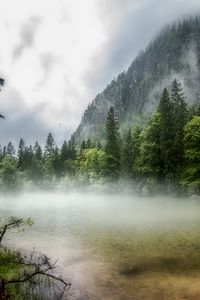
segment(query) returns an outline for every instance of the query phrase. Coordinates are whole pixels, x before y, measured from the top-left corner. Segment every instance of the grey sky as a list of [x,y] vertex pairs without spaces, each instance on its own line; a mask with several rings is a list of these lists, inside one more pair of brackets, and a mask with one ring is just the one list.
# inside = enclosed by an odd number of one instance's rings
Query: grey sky
[[200,2],[196,0],[192,1],[178,0],[158,1],[160,0],[127,0],[123,1],[119,0],[113,0],[109,1],[103,0],[99,0],[99,10],[100,18],[105,20],[106,28],[107,32],[109,32],[109,38],[105,46],[103,51],[95,53],[92,62],[99,62],[93,70],[94,63],[88,69],[88,73],[85,77],[89,86],[94,87],[95,94],[98,89],[102,89],[113,77],[118,75],[119,72],[126,70],[140,50],[145,48],[152,39],[159,33],[163,26],[183,17],[186,17],[192,14],[200,13]]
[[1,39],[0,60],[1,64],[0,75],[6,79],[6,85],[0,95],[0,111],[7,116],[6,120],[1,120],[0,139],[0,144],[7,143],[10,139],[16,143],[22,137],[29,142],[37,140],[43,142],[48,131],[52,131],[60,144],[64,138],[68,138],[76,128],[87,105],[112,79],[127,68],[141,49],[145,48],[151,39],[155,37],[164,25],[182,17],[200,12],[200,1],[194,0],[109,0],[64,0],[60,1],[54,0],[19,0],[15,2],[8,0],[2,3],[0,14],[0,27]]
[[37,32],[39,26],[41,22],[41,20],[40,18],[36,16],[32,16],[26,23],[21,25],[19,41],[19,43],[14,50],[13,55],[13,61],[17,60],[23,53],[23,51],[27,48],[28,48],[32,47],[34,43],[34,39]]

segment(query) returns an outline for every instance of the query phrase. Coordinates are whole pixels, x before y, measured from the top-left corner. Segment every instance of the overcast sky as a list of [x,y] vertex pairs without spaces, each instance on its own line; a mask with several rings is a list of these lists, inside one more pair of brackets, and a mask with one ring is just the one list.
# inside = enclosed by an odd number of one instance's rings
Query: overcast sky
[[1,120],[0,133],[0,143],[4,144],[11,140],[15,143],[22,137],[29,143],[38,140],[43,143],[48,132],[53,132],[58,143],[62,142],[64,138],[68,138],[76,128],[87,105],[109,82],[115,76],[126,69],[140,50],[147,46],[148,42],[154,37],[164,25],[184,16],[200,12],[200,0],[194,0],[69,0],[0,0],[0,76],[6,79],[6,84],[0,95],[0,111],[6,115],[6,120]]

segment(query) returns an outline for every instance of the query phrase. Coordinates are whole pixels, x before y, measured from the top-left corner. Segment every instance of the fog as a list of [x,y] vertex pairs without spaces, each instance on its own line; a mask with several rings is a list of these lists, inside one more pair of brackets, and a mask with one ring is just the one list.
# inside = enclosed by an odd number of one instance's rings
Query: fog
[[64,226],[73,222],[75,226],[81,225],[85,226],[90,224],[94,226],[109,226],[107,227],[117,226],[121,228],[126,227],[143,226],[166,225],[179,222],[184,222],[200,218],[200,202],[196,199],[191,199],[175,198],[166,196],[144,197],[127,194],[100,194],[80,192],[63,193],[54,192],[50,193],[27,193],[25,194],[1,196],[0,203],[1,209],[9,215],[17,215],[23,217],[32,217],[37,221],[46,223],[51,216],[51,222],[58,222]]
[[0,217],[5,219],[10,216],[21,217],[26,218],[31,217],[35,224],[23,232],[10,232],[6,237],[5,243],[26,251],[32,250],[34,246],[38,252],[45,253],[54,259],[58,259],[58,267],[57,272],[62,275],[73,284],[69,295],[69,299],[94,299],[94,294],[97,299],[102,299],[103,296],[113,292],[111,286],[116,292],[118,296],[112,299],[117,299],[121,292],[122,296],[124,291],[118,291],[111,279],[111,285],[108,292],[108,287],[100,287],[103,281],[107,277],[111,278],[115,269],[111,263],[110,270],[108,267],[112,259],[120,260],[115,262],[117,266],[122,258],[127,259],[126,247],[130,250],[130,240],[136,238],[138,243],[143,242],[143,238],[138,242],[138,236],[142,234],[158,234],[162,237],[165,232],[178,232],[190,228],[192,224],[197,224],[200,219],[200,201],[197,199],[177,199],[165,196],[158,196],[150,198],[144,197],[140,197],[128,194],[101,194],[72,192],[70,193],[34,193],[20,194],[16,196],[8,195],[0,195]]

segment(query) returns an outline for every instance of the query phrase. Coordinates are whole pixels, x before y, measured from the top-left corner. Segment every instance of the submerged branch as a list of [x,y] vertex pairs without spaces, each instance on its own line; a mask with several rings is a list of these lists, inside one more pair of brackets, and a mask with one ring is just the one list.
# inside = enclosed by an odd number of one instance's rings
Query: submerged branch
[[7,230],[13,228],[17,227],[23,223],[23,220],[21,219],[17,219],[13,221],[12,221],[9,223],[4,225],[0,231],[0,245],[2,241],[5,234],[6,234]]

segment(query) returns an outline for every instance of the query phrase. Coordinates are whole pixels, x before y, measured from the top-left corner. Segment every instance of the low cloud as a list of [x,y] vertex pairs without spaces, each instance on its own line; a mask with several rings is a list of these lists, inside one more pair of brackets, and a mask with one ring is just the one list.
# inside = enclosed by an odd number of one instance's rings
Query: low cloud
[[55,56],[50,53],[40,54],[40,62],[42,69],[44,73],[43,78],[39,83],[37,88],[43,86],[45,84],[49,77],[52,71],[54,66],[59,62],[59,59]]
[[55,135],[57,140],[61,141],[69,136],[76,128],[88,104],[96,94],[103,90],[111,80],[130,65],[140,50],[145,48],[165,24],[187,15],[200,12],[200,0],[170,0],[166,1],[146,0],[91,0],[81,1],[65,0],[60,2],[55,0],[29,0],[19,0],[20,4],[16,1],[8,0],[0,12],[0,26],[4,29],[1,36],[2,46],[0,53],[2,75],[13,88],[5,87],[0,94],[0,111],[6,115],[6,120],[0,120],[0,143],[10,140],[18,141],[21,136],[30,141],[38,139],[42,141],[48,132],[52,131]]
[[36,33],[37,33],[38,28],[41,23],[41,19],[40,18],[36,16],[32,16],[26,23],[21,25],[20,36],[20,41],[18,47],[17,45],[13,52],[13,60],[19,59],[22,55],[25,50],[25,49],[30,48],[33,46]]
[[160,31],[165,25],[183,17],[200,12],[200,2],[196,0],[186,1],[188,0],[172,0],[166,1],[144,0],[134,0],[136,1],[128,0],[123,1],[117,0],[112,0],[108,1],[104,0],[100,0],[97,2],[99,5],[99,18],[104,22],[104,26],[107,36],[107,40],[103,48],[97,51],[94,55],[91,61],[90,66],[87,71],[83,76],[85,79],[85,83],[93,89],[93,94],[100,91],[115,77],[121,72],[127,69],[141,49],[145,49],[148,44]]
[[0,99],[0,111],[4,114],[6,118],[1,120],[0,129],[0,144],[4,145],[11,141],[16,145],[18,145],[19,140],[22,136],[27,143],[31,143],[34,141],[39,140],[43,144],[45,139],[47,135],[50,130],[49,126],[43,121],[40,114],[43,107],[37,107],[33,109],[28,108],[23,99],[21,95],[16,89],[7,87],[6,90],[1,92]]

